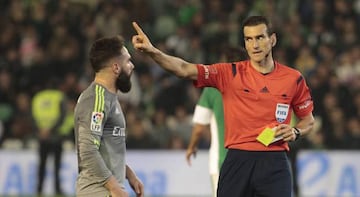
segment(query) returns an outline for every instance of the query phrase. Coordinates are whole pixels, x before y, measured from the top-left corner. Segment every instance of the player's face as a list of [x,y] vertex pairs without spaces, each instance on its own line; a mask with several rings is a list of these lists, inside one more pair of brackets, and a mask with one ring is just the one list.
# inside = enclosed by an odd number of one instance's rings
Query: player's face
[[121,71],[116,81],[116,86],[121,92],[126,93],[130,91],[131,89],[131,80],[130,80],[134,67],[133,63],[131,61],[131,57],[128,51],[124,46],[122,50],[122,56],[121,54],[120,61]]
[[244,29],[244,33],[245,47],[251,60],[255,61],[256,62],[260,62],[262,61],[270,55],[271,55],[272,46],[275,41],[275,35],[269,36],[267,32],[267,28],[265,24],[258,24],[260,25],[252,26],[245,26]]

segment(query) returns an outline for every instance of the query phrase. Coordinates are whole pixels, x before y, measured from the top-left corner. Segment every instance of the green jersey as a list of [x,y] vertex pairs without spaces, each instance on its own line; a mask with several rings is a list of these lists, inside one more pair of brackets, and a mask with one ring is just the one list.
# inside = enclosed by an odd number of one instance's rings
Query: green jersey
[[207,87],[204,88],[200,98],[196,106],[193,118],[193,123],[206,124],[210,124],[211,136],[211,143],[209,153],[209,168],[210,174],[215,174],[219,173],[219,170],[224,160],[226,154],[226,150],[224,147],[224,117],[222,95],[218,90],[214,88]]

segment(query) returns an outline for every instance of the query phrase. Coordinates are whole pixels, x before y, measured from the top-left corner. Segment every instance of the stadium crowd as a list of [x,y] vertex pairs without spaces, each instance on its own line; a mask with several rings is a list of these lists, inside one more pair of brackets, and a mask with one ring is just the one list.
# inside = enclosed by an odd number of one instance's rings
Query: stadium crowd
[[[135,34],[130,22],[137,21],[152,39],[158,48],[167,53],[182,57],[190,62],[215,63],[223,47],[243,45],[241,22],[248,15],[265,15],[271,19],[278,37],[278,43],[274,50],[275,59],[284,64],[293,66],[301,71],[311,89],[315,107],[316,129],[311,135],[295,144],[297,148],[324,149],[360,149],[360,0],[294,0],[290,1],[276,0],[210,0],[58,0],[0,0],[0,147],[5,148],[12,147],[16,141],[19,148],[29,148],[36,138],[31,111],[31,101],[34,94],[51,82],[56,81],[59,89],[65,93],[72,102],[76,102],[78,95],[91,81],[92,77],[87,56],[90,43],[102,36],[123,35],[126,39],[135,67],[135,73],[132,78],[133,88],[129,94],[120,95],[123,109],[127,117],[129,149],[185,149],[191,134],[192,123],[191,119],[193,111],[202,90],[194,88],[191,81],[180,80],[162,70],[151,60],[135,51],[130,45],[131,36]],[[200,148],[207,148],[210,143],[209,136],[205,134]]]

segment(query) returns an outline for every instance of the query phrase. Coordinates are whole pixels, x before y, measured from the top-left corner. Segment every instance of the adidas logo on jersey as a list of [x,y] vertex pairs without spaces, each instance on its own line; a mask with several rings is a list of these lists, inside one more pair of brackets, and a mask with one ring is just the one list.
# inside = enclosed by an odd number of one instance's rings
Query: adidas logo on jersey
[[264,87],[259,91],[262,93],[269,93],[269,91],[266,86]]

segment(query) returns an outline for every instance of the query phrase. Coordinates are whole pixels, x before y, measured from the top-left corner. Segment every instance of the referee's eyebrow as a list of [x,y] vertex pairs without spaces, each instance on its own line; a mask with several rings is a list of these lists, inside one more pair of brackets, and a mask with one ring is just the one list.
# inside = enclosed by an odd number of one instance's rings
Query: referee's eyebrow
[[266,37],[265,36],[264,34],[259,34],[261,35],[251,36],[253,37],[249,36],[244,36],[245,41],[247,39],[254,39],[252,38],[258,39],[262,37]]

